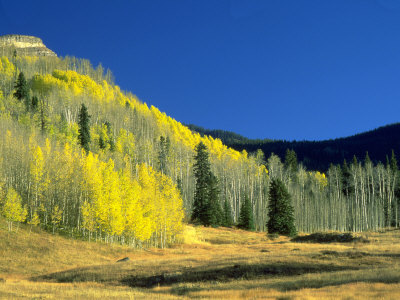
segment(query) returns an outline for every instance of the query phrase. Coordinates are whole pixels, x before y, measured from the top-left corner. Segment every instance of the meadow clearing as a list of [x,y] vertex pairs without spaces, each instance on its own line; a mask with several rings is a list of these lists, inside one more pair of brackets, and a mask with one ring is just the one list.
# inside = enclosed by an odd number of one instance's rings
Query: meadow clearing
[[[167,249],[134,249],[124,246],[77,240],[55,235],[22,225],[17,232],[8,232],[5,221],[1,220],[0,231],[0,298],[5,299],[191,299],[364,299],[400,299],[400,230],[387,230],[383,232],[367,232],[354,235],[362,240],[346,243],[294,242],[284,236],[268,236],[264,233],[246,231],[228,228],[211,228],[187,226],[179,244]],[[116,263],[123,257],[129,257],[128,261]]]

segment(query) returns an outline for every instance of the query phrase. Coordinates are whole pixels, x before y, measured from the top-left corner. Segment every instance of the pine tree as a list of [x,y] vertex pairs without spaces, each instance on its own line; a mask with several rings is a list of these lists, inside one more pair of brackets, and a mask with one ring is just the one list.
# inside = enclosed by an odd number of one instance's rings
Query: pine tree
[[297,172],[298,170],[298,162],[296,152],[293,150],[287,149],[286,152],[284,166],[285,164],[285,169],[289,172],[293,174]]
[[167,158],[169,154],[170,142],[168,136],[166,139],[164,136],[160,136],[159,144],[158,157],[158,161],[159,171],[163,173],[164,174],[166,174],[167,168]]
[[178,177],[176,181],[178,192],[179,190],[181,197],[183,194],[183,187],[181,178]]
[[100,133],[99,142],[99,148],[105,150],[105,149],[109,149],[110,151],[114,151],[115,149],[115,144],[114,140],[112,136],[111,123],[107,121],[105,121],[102,126]]
[[398,166],[396,157],[393,148],[392,151],[390,162],[390,168],[393,174],[397,175],[398,170]]
[[241,207],[239,221],[238,226],[239,228],[252,231],[255,230],[254,219],[251,201],[250,200],[246,193],[243,200]]
[[342,183],[343,189],[342,191],[346,197],[353,193],[354,190],[352,186],[351,185],[351,173],[346,160],[344,159],[343,165],[342,168]]
[[90,117],[88,113],[88,111],[85,105],[83,104],[82,103],[81,107],[78,118],[79,118],[78,122],[79,128],[79,134],[78,136],[79,142],[83,149],[85,149],[86,153],[88,153],[90,149],[89,145],[91,140],[90,133],[90,124],[89,126]]
[[297,234],[294,222],[294,209],[291,203],[291,197],[287,189],[282,181],[277,178],[271,180],[271,185],[269,195],[268,216],[267,227],[269,233],[277,233],[283,235],[293,236]]
[[191,218],[192,222],[202,224],[206,226],[219,226],[222,222],[223,214],[219,199],[218,180],[211,171],[211,168],[209,160],[209,155],[207,151],[207,147],[201,142],[196,147],[196,151],[194,169],[194,173],[196,182],[193,207],[193,212]]
[[366,166],[372,163],[368,153],[368,151],[366,151],[366,153],[364,161],[364,165]]
[[34,112],[36,112],[38,108],[39,101],[37,97],[38,96],[33,96],[31,100],[31,107]]
[[231,206],[228,201],[229,200],[225,199],[223,209],[223,216],[222,223],[221,225],[225,227],[230,227],[232,226],[234,222],[233,220]]
[[29,89],[23,72],[20,72],[17,80],[14,87],[16,90],[13,95],[20,101],[26,101],[24,100],[28,97],[29,91]]
[[208,184],[208,194],[207,205],[206,209],[208,217],[207,223],[212,226],[215,227],[222,225],[223,215],[222,209],[220,204],[219,197],[218,179],[215,175],[211,173],[210,176]]
[[196,151],[194,169],[194,173],[196,182],[193,207],[193,212],[191,218],[192,222],[204,224],[204,225],[208,223],[207,209],[208,201],[209,180],[211,171],[210,166],[209,160],[209,156],[207,151],[207,147],[201,142],[196,146]]

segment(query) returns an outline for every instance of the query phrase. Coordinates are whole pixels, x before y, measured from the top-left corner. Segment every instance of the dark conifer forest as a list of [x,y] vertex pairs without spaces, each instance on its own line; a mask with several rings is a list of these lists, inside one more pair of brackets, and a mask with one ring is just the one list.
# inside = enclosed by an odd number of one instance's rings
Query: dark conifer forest
[[[382,162],[386,162],[386,157],[394,150],[396,154],[400,153],[400,122],[394,124],[386,125],[370,131],[357,134],[348,137],[319,141],[294,141],[263,139],[249,139],[233,132],[221,130],[210,130],[194,125],[188,125],[189,128],[203,135],[209,135],[215,138],[219,138],[227,145],[239,151],[245,150],[248,152],[254,152],[261,148],[264,153],[267,158],[273,153],[284,159],[287,149],[291,149],[295,151],[299,160],[307,169],[312,170],[327,171],[331,164],[342,164],[344,160],[351,161],[355,155],[358,159],[363,159],[367,151],[373,163]],[[264,135],[268,136],[268,132]]]

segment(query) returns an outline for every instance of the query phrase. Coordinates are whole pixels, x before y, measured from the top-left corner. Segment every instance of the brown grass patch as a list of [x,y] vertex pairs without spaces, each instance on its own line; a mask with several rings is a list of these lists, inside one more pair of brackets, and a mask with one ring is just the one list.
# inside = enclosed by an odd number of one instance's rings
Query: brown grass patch
[[[376,296],[388,299],[398,294],[400,278],[400,238],[399,231],[390,231],[383,233],[368,232],[356,236],[368,239],[371,243],[296,243],[283,236],[270,238],[264,233],[250,232],[228,228],[209,228],[188,226],[180,244],[168,249],[137,250],[122,246],[74,240],[38,231],[30,233],[28,228],[23,226],[18,233],[9,233],[0,219],[0,280],[0,298],[39,298],[60,299],[64,298],[159,299],[189,298],[228,299],[272,299],[347,298],[362,299]],[[115,263],[123,257],[130,257],[129,261]],[[355,292],[362,286],[361,296]]]

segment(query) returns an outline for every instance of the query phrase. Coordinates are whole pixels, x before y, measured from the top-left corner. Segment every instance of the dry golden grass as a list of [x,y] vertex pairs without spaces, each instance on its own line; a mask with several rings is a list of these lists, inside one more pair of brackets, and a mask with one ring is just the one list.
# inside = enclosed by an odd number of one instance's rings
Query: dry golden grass
[[[4,223],[0,221],[0,279],[0,298],[9,299],[25,298],[48,299],[94,299],[98,298],[123,299],[169,299],[184,298],[229,299],[362,299],[370,298],[398,299],[400,294],[400,230],[381,233],[364,233],[360,235],[371,243],[293,243],[286,237],[270,239],[263,233],[223,228],[219,229],[187,226],[181,239],[183,243],[167,249],[136,250],[121,246],[74,240],[38,231],[30,233],[28,228],[21,228],[18,233],[8,233]],[[131,260],[116,264],[116,260],[126,256]]]
[[38,283],[25,280],[17,280],[8,280],[4,283],[0,283],[0,298],[3,299],[180,299],[180,296],[168,295],[161,295],[155,292],[149,291],[142,291],[125,286],[118,286],[105,285],[97,283],[52,283],[42,282]]
[[129,248],[116,245],[109,245],[101,243],[90,243],[78,240],[65,238],[57,235],[53,235],[36,229],[31,232],[29,226],[23,226],[16,232],[8,232],[3,219],[0,219],[0,274],[4,274],[8,276],[33,276],[66,269],[85,266],[91,266],[115,261],[115,259],[127,256],[133,256],[139,252]]

